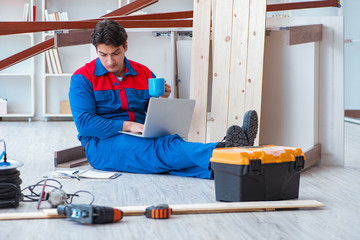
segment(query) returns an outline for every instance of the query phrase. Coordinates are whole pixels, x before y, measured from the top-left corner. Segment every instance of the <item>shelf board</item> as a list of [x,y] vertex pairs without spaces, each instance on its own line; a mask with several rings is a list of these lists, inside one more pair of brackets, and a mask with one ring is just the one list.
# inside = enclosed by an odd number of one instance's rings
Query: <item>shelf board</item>
[[72,117],[72,114],[63,114],[57,113],[59,114],[54,113],[56,114],[49,113],[45,113],[44,116],[45,117]]
[[47,73],[46,72],[45,77],[70,77],[74,74],[72,73],[55,74],[51,74]]
[[32,77],[32,74],[26,73],[0,73],[0,76],[21,76],[28,77]]
[[33,117],[34,115],[30,113],[7,113],[9,114],[1,115],[0,116],[1,117]]
[[151,32],[155,31],[156,32],[169,31],[180,32],[189,31],[193,31],[193,28],[126,28],[126,32],[129,33],[133,32],[137,33],[146,32]]

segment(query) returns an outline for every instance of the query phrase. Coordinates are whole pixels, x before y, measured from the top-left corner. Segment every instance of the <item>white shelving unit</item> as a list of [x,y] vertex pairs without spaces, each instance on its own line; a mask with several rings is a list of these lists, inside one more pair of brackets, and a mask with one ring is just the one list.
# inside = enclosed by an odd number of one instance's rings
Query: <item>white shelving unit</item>
[[[48,118],[59,118],[57,117],[72,118],[71,114],[60,113],[60,101],[68,101],[68,92],[70,84],[71,74],[86,63],[92,60],[94,55],[94,50],[91,44],[83,45],[59,48],[58,50],[63,72],[62,74],[50,74],[46,66],[45,54],[43,54],[43,67],[44,71],[43,80],[43,116],[47,122]],[[121,0],[105,0],[101,4],[91,3],[90,5],[88,0],[79,0],[75,1],[71,0],[64,0],[60,1],[56,0],[42,0],[42,20],[46,21],[44,13],[45,9],[50,13],[57,12],[67,12],[69,20],[83,20],[96,18],[118,8],[123,4]],[[53,34],[44,32],[41,39],[46,40],[53,37]]]
[[[30,59],[0,71],[0,98],[7,99],[7,114],[0,115],[0,118],[27,118],[31,121],[35,113],[35,99],[34,58],[30,58]],[[34,34],[31,33],[27,34],[21,34],[0,36],[0,46],[2,46],[0,52],[0,59],[4,59],[34,45]],[[25,3],[29,3],[31,10],[34,4],[34,0],[16,0],[10,1],[4,0],[0,0],[0,21],[23,21],[24,5]]]

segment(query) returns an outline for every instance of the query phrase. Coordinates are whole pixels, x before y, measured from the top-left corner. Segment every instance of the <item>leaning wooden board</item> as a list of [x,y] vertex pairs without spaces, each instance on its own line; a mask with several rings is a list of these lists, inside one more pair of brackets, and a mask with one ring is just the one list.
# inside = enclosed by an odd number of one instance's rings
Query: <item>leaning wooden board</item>
[[[170,205],[173,211],[173,214],[194,214],[217,213],[247,212],[256,211],[273,211],[279,209],[287,209],[310,208],[315,208],[324,207],[324,204],[315,200],[288,200],[284,201],[275,201],[253,202],[232,202],[224,203],[220,202],[214,203],[192,204],[188,204]],[[9,220],[32,219],[40,219],[63,218],[65,217],[57,214],[57,209],[45,209],[35,212],[24,212],[2,213],[0,215],[0,220]],[[122,207],[115,207],[123,211],[125,216],[133,216],[144,215],[145,209],[149,206],[126,206]]]
[[212,0],[200,0],[194,1],[193,34],[192,46],[191,67],[190,96],[191,99],[196,99],[195,107],[191,125],[188,137],[189,141],[201,142],[205,142],[206,138],[207,120],[207,110],[208,90],[209,68],[210,46],[210,37],[211,15],[211,6]]
[[[207,132],[206,112],[208,108],[207,95],[208,76],[205,67],[210,65],[210,60],[206,63],[196,58],[192,57],[191,91],[190,98],[197,100],[191,129],[189,135],[189,140],[203,142],[207,140],[211,142],[219,141],[225,136],[227,128],[233,124],[242,125],[243,115],[247,110],[256,109],[260,118],[261,114],[261,102],[265,36],[266,4],[266,0],[251,1],[247,0],[212,0],[212,4],[216,7],[211,16],[213,24],[212,29],[213,37],[212,41],[213,47],[212,91],[211,96],[211,115],[209,125],[209,131],[210,136],[206,136]],[[208,2],[205,0],[194,1],[194,24],[193,55],[208,56],[208,40],[200,39],[200,37],[208,36],[208,28],[199,28],[205,21],[196,22],[196,18],[208,19],[209,11],[196,11],[196,6]],[[255,145],[260,141],[257,137]],[[199,46],[195,47],[196,42]],[[199,34],[198,38],[195,34]]]

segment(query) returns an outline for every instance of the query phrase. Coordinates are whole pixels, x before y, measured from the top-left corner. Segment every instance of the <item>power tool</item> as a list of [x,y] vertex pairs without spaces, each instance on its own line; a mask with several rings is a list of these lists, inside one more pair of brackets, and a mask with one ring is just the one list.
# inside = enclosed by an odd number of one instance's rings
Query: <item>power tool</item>
[[114,208],[102,206],[98,206],[87,204],[69,204],[67,205],[61,205],[57,207],[57,211],[59,215],[67,216],[66,217],[67,220],[74,221],[84,224],[99,224],[110,223],[120,221],[123,217],[123,213],[121,210]]

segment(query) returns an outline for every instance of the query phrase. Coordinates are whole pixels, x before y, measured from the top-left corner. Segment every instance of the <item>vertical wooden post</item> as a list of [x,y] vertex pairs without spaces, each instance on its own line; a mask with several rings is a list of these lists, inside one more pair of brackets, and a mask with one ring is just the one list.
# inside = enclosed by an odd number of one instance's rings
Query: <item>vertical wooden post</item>
[[206,127],[207,109],[207,94],[209,74],[210,33],[211,19],[211,4],[212,0],[194,0],[193,35],[191,65],[190,99],[195,99],[196,101],[192,122],[188,138],[189,141],[202,142],[206,142],[206,133],[207,125]]

